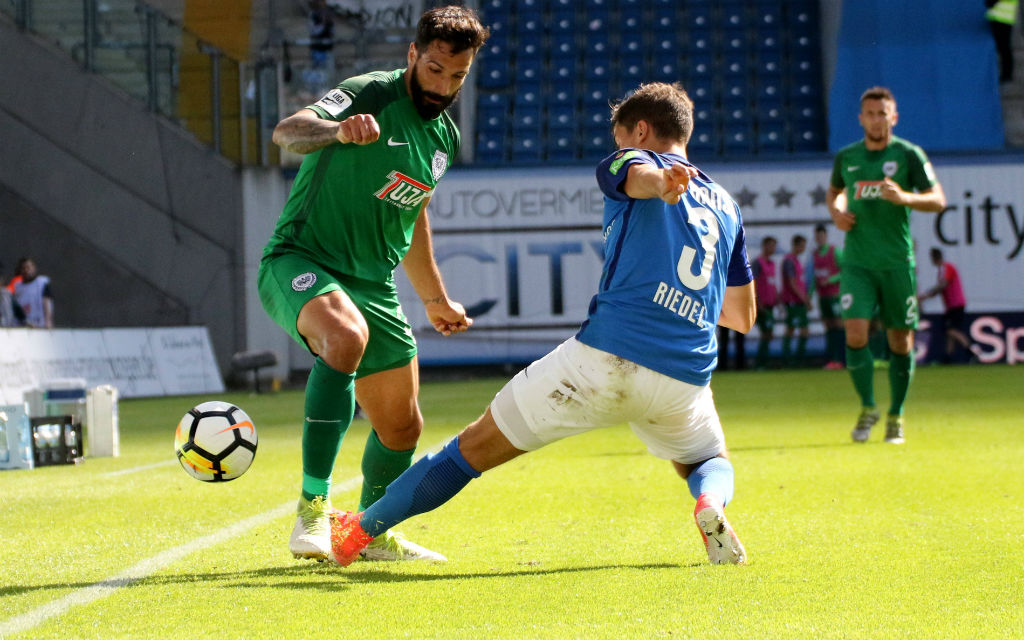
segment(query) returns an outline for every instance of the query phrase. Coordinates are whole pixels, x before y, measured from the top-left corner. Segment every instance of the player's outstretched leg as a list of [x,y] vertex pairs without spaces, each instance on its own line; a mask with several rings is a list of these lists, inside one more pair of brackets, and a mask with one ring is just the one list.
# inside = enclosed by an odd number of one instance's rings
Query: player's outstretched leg
[[724,507],[706,493],[698,499],[694,512],[694,517],[703,539],[708,555],[709,561],[713,564],[743,564],[746,560],[745,549],[724,514]]

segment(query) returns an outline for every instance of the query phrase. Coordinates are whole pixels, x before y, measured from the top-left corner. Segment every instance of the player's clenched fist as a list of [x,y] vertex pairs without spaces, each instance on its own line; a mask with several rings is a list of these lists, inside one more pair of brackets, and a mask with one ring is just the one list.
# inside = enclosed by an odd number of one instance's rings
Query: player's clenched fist
[[380,138],[380,126],[372,114],[355,114],[340,122],[337,130],[336,137],[341,144],[352,143],[359,145],[371,144]]

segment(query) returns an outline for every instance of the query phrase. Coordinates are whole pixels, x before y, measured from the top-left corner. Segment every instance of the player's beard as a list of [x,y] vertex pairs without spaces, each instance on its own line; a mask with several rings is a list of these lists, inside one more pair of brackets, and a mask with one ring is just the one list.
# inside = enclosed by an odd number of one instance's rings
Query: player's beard
[[[412,101],[419,115],[425,120],[431,120],[436,118],[442,114],[457,98],[461,89],[457,90],[452,94],[447,96],[431,92],[425,91],[419,82],[415,67],[410,79],[410,91]],[[426,101],[428,97],[438,102],[436,103]]]

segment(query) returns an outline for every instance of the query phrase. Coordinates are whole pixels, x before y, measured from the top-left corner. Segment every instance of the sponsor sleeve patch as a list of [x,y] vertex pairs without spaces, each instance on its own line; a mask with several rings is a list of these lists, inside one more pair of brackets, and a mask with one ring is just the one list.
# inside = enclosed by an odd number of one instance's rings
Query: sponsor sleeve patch
[[609,166],[609,172],[613,175],[617,175],[622,166],[629,160],[633,158],[639,157],[642,155],[640,151],[636,150],[631,150],[624,153],[620,153],[611,163]]
[[329,114],[332,118],[336,118],[352,105],[352,96],[349,94],[339,89],[333,89],[314,104],[322,109]]

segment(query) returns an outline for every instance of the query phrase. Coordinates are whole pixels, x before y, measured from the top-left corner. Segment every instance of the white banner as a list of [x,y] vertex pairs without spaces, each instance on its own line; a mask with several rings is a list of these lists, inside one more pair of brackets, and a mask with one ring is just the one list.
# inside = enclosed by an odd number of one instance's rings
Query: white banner
[[416,27],[422,11],[422,0],[329,0],[327,4],[343,18],[358,18],[362,27],[366,29],[411,29]]
[[[399,277],[402,303],[416,331],[422,362],[429,364],[516,361],[536,358],[576,331],[597,288],[602,266],[601,252],[603,200],[592,168],[511,170],[454,170],[440,183],[429,207],[435,252],[451,296],[473,311],[475,323],[471,331],[449,339],[438,337],[427,324],[420,302],[404,277]],[[930,247],[939,247],[960,270],[970,311],[1024,311],[1024,165],[1016,163],[933,161],[950,206],[943,214],[913,212],[912,229],[917,245],[918,283],[921,290],[933,285],[937,276],[927,256]],[[761,237],[771,234],[779,239],[779,257],[788,250],[792,234],[801,233],[813,247],[813,227],[818,222],[831,223],[824,201],[832,164],[825,160],[782,164],[705,166],[705,170],[734,196],[742,210],[748,241],[748,254],[757,255]],[[843,233],[830,226],[830,240],[841,246]],[[928,300],[924,311],[941,311],[941,302]]]
[[87,387],[109,384],[117,388],[121,397],[222,393],[224,385],[215,361],[207,329],[203,327],[170,327],[166,328],[70,329],[43,330],[33,329],[0,329],[0,404],[21,403],[25,390],[44,387],[48,381],[72,378],[84,379]]

